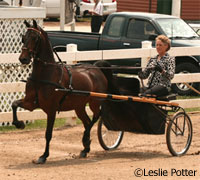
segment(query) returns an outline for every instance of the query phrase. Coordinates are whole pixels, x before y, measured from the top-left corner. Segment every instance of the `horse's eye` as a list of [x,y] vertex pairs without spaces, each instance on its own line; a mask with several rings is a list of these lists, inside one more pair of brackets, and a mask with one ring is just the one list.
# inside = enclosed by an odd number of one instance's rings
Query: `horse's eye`
[[22,43],[26,42],[25,41],[24,38],[25,40],[25,36],[23,35],[22,35]]

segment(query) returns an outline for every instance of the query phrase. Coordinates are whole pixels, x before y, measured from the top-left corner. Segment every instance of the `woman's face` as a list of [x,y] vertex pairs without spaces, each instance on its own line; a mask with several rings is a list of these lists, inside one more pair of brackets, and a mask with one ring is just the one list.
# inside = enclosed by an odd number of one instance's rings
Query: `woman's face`
[[163,56],[166,52],[168,47],[168,44],[163,43],[162,41],[158,39],[156,42],[156,49],[159,55]]

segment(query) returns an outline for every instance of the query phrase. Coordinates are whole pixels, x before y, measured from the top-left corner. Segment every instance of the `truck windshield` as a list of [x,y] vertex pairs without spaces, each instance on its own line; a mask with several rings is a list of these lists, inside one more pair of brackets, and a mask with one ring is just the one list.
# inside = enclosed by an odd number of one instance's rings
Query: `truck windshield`
[[177,19],[171,18],[173,19],[158,19],[156,20],[159,25],[161,28],[169,38],[194,38],[199,37],[195,32],[186,22],[181,19]]

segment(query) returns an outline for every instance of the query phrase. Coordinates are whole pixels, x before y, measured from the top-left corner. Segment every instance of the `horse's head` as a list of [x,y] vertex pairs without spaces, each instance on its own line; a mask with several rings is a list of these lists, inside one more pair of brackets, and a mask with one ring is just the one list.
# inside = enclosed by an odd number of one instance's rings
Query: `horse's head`
[[28,64],[30,63],[32,58],[37,58],[38,55],[41,47],[41,43],[42,39],[44,39],[41,29],[37,24],[37,23],[34,19],[33,22],[33,26],[32,26],[26,21],[24,21],[25,24],[27,28],[27,30],[26,34],[22,36],[22,41],[23,45],[21,54],[20,55],[19,59],[22,64]]

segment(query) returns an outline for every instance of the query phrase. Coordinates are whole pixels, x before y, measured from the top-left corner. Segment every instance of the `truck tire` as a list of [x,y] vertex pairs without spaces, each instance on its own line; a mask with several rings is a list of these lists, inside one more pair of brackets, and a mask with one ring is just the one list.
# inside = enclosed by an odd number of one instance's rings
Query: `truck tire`
[[[191,63],[181,63],[176,66],[176,74],[182,73],[186,74],[184,73],[197,73],[199,72],[199,68],[193,64]],[[194,91],[190,89],[185,85],[181,83],[175,83],[177,84],[172,84],[172,91],[179,94],[180,95],[189,95],[194,94]],[[199,83],[189,83],[189,85],[190,85],[196,89],[198,89],[199,85]]]

